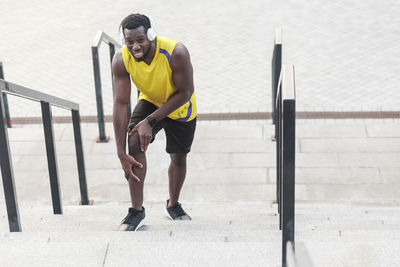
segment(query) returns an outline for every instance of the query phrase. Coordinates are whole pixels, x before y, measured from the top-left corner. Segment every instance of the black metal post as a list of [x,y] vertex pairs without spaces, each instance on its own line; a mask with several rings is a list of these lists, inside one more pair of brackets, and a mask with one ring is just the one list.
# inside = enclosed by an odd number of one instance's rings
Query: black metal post
[[[3,93],[3,100],[5,111],[5,116],[8,129],[12,127],[12,124],[10,116],[9,107],[8,103],[7,94],[5,93]],[[0,62],[0,79],[4,79],[4,75],[3,64],[4,63]]]
[[11,232],[19,232],[22,230],[21,228],[19,212],[16,192],[15,187],[13,169],[12,164],[12,160],[9,146],[9,142],[7,130],[7,126],[3,98],[3,93],[0,89],[0,162],[3,185],[5,199],[8,217],[9,227]]
[[276,179],[277,177],[276,185],[277,199],[279,218],[279,228],[281,231],[282,227],[282,212],[281,214],[282,206],[282,193],[283,195],[282,186],[282,100],[281,85],[279,85],[280,87],[277,93],[277,104],[276,102],[277,108],[277,118],[275,127],[276,129],[276,156],[277,154],[276,163]]
[[281,196],[282,232],[282,266],[286,267],[286,254],[287,244],[290,240],[294,245],[295,207],[295,126],[296,116],[295,93],[295,88],[294,65],[283,65],[282,70],[280,88],[281,106],[280,113],[282,116],[280,120],[282,132],[280,138],[282,142],[281,151],[282,155],[281,182],[282,187]]
[[98,47],[93,47],[92,45],[92,56],[93,62],[94,78],[96,95],[97,111],[99,134],[98,142],[107,142],[109,141],[109,137],[107,137],[105,132],[104,113],[102,95],[101,80],[100,71],[100,67],[98,51]]
[[[272,68],[272,75],[271,73],[272,79],[272,114],[273,124],[276,124],[278,118],[277,115],[276,103],[277,91],[281,69],[282,63],[282,44],[276,44],[275,42],[273,53]],[[277,132],[275,130],[275,137],[277,136]]]
[[[272,140],[277,141],[279,133],[278,124],[279,117],[278,110],[277,102],[279,86],[279,81],[282,65],[282,36],[281,29],[279,28],[275,30],[274,50],[273,50],[271,71],[272,71],[271,75],[272,79],[271,78],[272,84],[272,121],[275,126],[275,131],[274,136]],[[279,178],[278,171],[277,169],[276,184],[276,201],[278,205],[278,213],[280,213],[280,208],[279,201],[280,203]],[[277,146],[278,149],[278,143]]]
[[46,147],[48,166],[50,182],[53,210],[54,214],[62,214],[62,207],[60,190],[58,172],[56,154],[54,135],[52,120],[51,108],[48,102],[41,101],[42,115],[43,122]]
[[77,110],[71,110],[72,114],[73,127],[74,133],[75,146],[77,161],[78,172],[79,176],[79,180],[81,199],[81,204],[84,205],[89,205],[89,202],[87,186],[85,169],[84,158],[82,138],[81,136],[80,119],[79,111]]
[[286,265],[286,244],[289,240],[294,243],[294,226],[295,222],[294,218],[295,214],[294,210],[295,206],[295,100],[284,100],[283,105],[283,166],[282,173],[283,187],[285,192],[283,196],[283,202],[282,204],[283,208],[282,212],[283,216],[282,247],[282,256]]

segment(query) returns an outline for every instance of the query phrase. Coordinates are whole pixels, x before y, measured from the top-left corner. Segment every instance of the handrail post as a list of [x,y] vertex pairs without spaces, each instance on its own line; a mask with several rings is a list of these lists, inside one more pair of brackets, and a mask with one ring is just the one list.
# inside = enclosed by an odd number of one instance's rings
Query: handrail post
[[[277,103],[278,92],[279,80],[282,64],[282,30],[279,28],[275,30],[274,47],[273,51],[271,68],[272,94],[271,92],[272,98],[272,122],[275,126],[275,130],[274,137],[271,139],[277,142],[276,146],[278,150],[279,122],[279,113]],[[276,183],[276,202],[278,205],[278,213],[280,214],[280,188],[279,184],[280,182],[279,175],[279,171],[277,167]],[[277,160],[277,165],[278,167],[278,158]]]
[[276,162],[277,170],[276,168],[277,176],[277,198],[279,218],[279,229],[282,230],[282,196],[283,192],[282,183],[282,94],[280,89],[277,93],[277,113],[276,130],[277,134],[276,145],[276,153],[277,157]]
[[283,132],[284,130],[283,139],[283,163],[282,176],[284,192],[282,202],[284,208],[282,210],[282,242],[283,258],[286,259],[286,243],[289,241],[294,242],[294,218],[295,214],[294,210],[295,196],[295,162],[294,164],[295,158],[295,101],[286,100],[283,104]]
[[72,116],[74,134],[75,146],[77,161],[78,172],[79,178],[79,182],[81,198],[81,204],[84,205],[89,205],[89,202],[87,186],[85,169],[84,158],[82,138],[81,136],[80,119],[79,110],[71,110]]
[[[279,78],[281,70],[282,64],[282,30],[279,28],[275,30],[275,34],[274,47],[272,61],[272,69],[271,67],[272,73],[271,75],[272,79],[272,116],[273,124],[276,124],[278,117],[277,119],[277,115],[276,102],[275,102],[277,95],[277,90],[279,83]],[[275,132],[275,138],[277,133],[278,132]]]
[[21,232],[21,227],[20,220],[19,211],[16,192],[15,187],[13,169],[12,164],[12,160],[10,152],[8,135],[7,130],[6,116],[5,111],[3,99],[3,93],[0,88],[0,162],[3,185],[5,199],[7,211],[8,216],[9,228],[11,232]]
[[102,92],[101,84],[100,71],[99,56],[98,51],[98,47],[93,46],[91,47],[92,51],[93,67],[94,75],[95,89],[96,93],[97,113],[98,121],[99,133],[99,137],[96,142],[107,142],[109,141],[109,137],[107,137],[105,132],[104,113],[103,107]]
[[[8,103],[7,94],[5,93],[3,93],[3,100],[5,111],[5,116],[8,129],[12,127],[12,122],[10,116],[9,107]],[[0,60],[0,79],[4,79],[4,75],[3,64]]]
[[282,243],[282,266],[286,267],[286,257],[287,241],[294,243],[295,208],[295,125],[296,115],[294,75],[294,69],[293,65],[284,65],[282,69],[281,92],[280,92],[282,100],[282,121],[281,119],[282,127],[282,169],[281,173],[282,181]]
[[49,174],[53,209],[54,214],[62,214],[62,207],[60,190],[58,172],[56,154],[54,135],[52,119],[51,108],[48,102],[41,101],[42,115],[44,129],[47,157]]

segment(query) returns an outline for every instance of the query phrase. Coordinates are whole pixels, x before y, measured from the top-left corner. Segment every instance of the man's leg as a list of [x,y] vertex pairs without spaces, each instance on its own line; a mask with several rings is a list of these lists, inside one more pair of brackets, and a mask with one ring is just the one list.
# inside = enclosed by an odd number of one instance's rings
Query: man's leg
[[180,192],[184,182],[186,175],[186,158],[187,154],[170,154],[171,162],[168,170],[169,180],[169,200],[168,207],[171,207],[177,203],[179,198]]
[[146,158],[144,153],[140,151],[139,144],[139,138],[138,133],[134,132],[128,139],[129,155],[133,156],[136,160],[142,163],[143,168],[134,168],[133,171],[136,176],[140,179],[140,182],[133,178],[129,178],[128,181],[130,191],[132,206],[128,211],[128,215],[123,219],[120,226],[117,230],[124,231],[136,231],[144,224],[145,218],[145,210],[142,206],[143,202],[143,189],[144,181],[146,173]]
[[[139,162],[143,164],[143,168],[134,168],[133,171],[136,176],[141,180],[138,182],[134,179],[129,179],[128,181],[130,192],[132,207],[137,210],[141,210],[143,203],[143,192],[144,182],[146,174],[147,168],[146,155],[141,151],[140,146],[140,139],[138,133],[134,132],[132,135],[128,136],[128,144],[129,154],[135,158]],[[135,107],[130,120],[128,132],[136,125],[157,109],[157,107],[145,100],[139,100]],[[153,130],[153,135],[154,137],[161,128],[156,126]]]
[[147,168],[146,156],[144,152],[141,151],[140,146],[140,142],[138,133],[134,132],[128,139],[129,151],[129,155],[133,156],[133,157],[143,165],[143,168],[134,168],[133,171],[136,176],[140,179],[140,182],[133,178],[128,180],[129,187],[132,205],[133,208],[137,210],[142,210],[143,200],[143,194],[144,182],[146,174]]
[[164,131],[165,129],[167,143],[166,148],[166,152],[170,154],[171,162],[168,170],[169,180],[169,200],[167,200],[167,205],[165,210],[167,217],[173,220],[191,220],[190,216],[185,212],[178,201],[183,184],[185,180],[187,168],[187,155],[190,151],[194,136],[196,125],[196,119],[188,122],[183,122],[172,120],[168,118],[165,121]]

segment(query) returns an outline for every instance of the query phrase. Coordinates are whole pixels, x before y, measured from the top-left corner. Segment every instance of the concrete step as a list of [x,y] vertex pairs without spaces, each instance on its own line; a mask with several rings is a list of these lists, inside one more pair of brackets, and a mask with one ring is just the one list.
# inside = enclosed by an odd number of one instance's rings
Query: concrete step
[[[14,240],[24,240],[28,242],[31,240],[36,240],[39,242],[48,242],[49,240],[59,242],[73,242],[77,240],[85,240],[85,242],[103,242],[113,240],[135,240],[138,242],[165,242],[169,243],[192,242],[236,242],[240,243],[253,242],[281,242],[281,233],[278,229],[271,230],[267,229],[249,230],[245,228],[233,230],[228,228],[220,230],[203,230],[194,228],[182,227],[172,230],[164,227],[160,228],[152,227],[147,225],[142,227],[136,232],[125,232],[113,230],[94,231],[68,231],[49,229],[48,231],[34,232],[6,233],[0,237],[0,240],[7,242]],[[332,232],[332,236],[337,234]]]
[[[219,231],[224,229],[235,230],[243,228],[250,230],[256,230],[260,229],[275,230],[279,222],[279,217],[271,204],[262,202],[233,203],[219,202],[221,203],[205,202],[198,203],[192,202],[186,202],[182,205],[194,220],[190,222],[172,222],[165,217],[164,210],[164,203],[156,202],[146,204],[146,220],[149,230],[157,230],[164,229],[171,230],[196,227],[201,230],[208,231]],[[51,206],[22,205],[20,208],[21,224],[24,231],[47,231],[51,230],[76,231],[109,231],[117,228],[121,220],[126,216],[129,203],[116,203],[100,204],[89,206],[76,206],[64,205],[63,215],[54,215]],[[340,230],[349,229],[367,229],[372,228],[392,230],[400,229],[400,218],[396,215],[400,212],[400,207],[395,206],[381,207],[376,206],[332,204],[309,204],[301,203],[296,205],[296,229],[307,229],[311,230],[324,229]],[[8,232],[8,222],[5,209],[5,203],[0,203],[0,209],[3,215],[0,219],[0,226],[3,231]]]
[[[193,220],[189,222],[173,222],[166,218],[164,211],[165,203],[149,203],[146,207],[146,221],[149,226],[156,230],[162,228],[171,229],[183,227],[195,227],[202,230],[206,230],[239,229],[245,226],[251,229],[276,229],[272,226],[277,224],[278,217],[273,213],[270,205],[261,202],[255,203],[193,203],[187,202],[182,205],[188,213],[192,216]],[[63,215],[54,215],[51,206],[38,206],[22,205],[20,208],[21,224],[24,231],[43,231],[63,229],[63,231],[109,231],[117,228],[120,222],[127,214],[129,203],[112,203],[87,206],[63,206]],[[8,222],[4,203],[0,203],[0,208],[3,212],[0,222],[0,227],[6,232],[8,228]]]
[[385,232],[377,230],[368,231],[362,230],[360,231],[344,232],[337,236],[329,235],[314,234],[309,232],[305,233],[299,232],[296,236],[296,240],[301,240],[306,245],[307,249],[311,255],[312,260],[316,266],[332,267],[343,266],[368,266],[372,267],[379,266],[397,266],[400,259],[400,248],[398,245],[400,242],[400,236],[399,231],[395,231]]
[[312,229],[311,230],[324,229],[351,230],[363,229],[368,230],[372,228],[384,231],[391,230],[400,230],[400,218],[398,215],[400,211],[400,207],[396,206],[383,206],[359,204],[360,205],[352,204],[347,205],[341,204],[296,203],[296,228],[299,229]]
[[246,242],[242,243],[234,242],[191,242],[184,241],[172,244],[164,241],[141,242],[133,237],[142,233],[137,233],[122,233],[132,238],[117,239],[100,241],[96,239],[88,242],[85,237],[78,237],[73,241],[65,241],[59,242],[51,239],[43,242],[25,242],[17,238],[12,241],[0,242],[0,255],[3,266],[221,266],[225,265],[232,266],[279,266],[281,254],[280,246],[275,243],[267,242]]
[[[170,235],[166,232],[142,231],[132,232],[104,231],[102,232],[36,232],[6,233],[0,237],[0,256],[4,266],[98,266],[115,266],[140,264],[140,266],[180,266],[219,266],[223,264],[231,266],[270,266],[279,266],[281,253],[281,232],[277,231],[273,233],[264,231],[254,232],[254,239],[240,240],[227,238],[213,239],[208,238],[207,232],[196,234],[187,231],[184,235]],[[397,245],[400,241],[400,234],[392,232],[384,232],[373,229],[368,232],[363,230],[338,233],[334,231],[317,232],[300,230],[296,232],[296,241],[301,241],[305,244],[316,266],[397,266],[393,263],[399,260],[399,249]],[[242,232],[248,236],[249,232]],[[261,239],[262,234],[266,236]]]
[[[1,218],[3,233],[0,237],[0,256],[5,267],[17,264],[17,266],[119,266],[123,265],[160,266],[167,264],[175,266],[218,266],[222,265],[237,266],[280,266],[282,232],[278,230],[278,218],[270,204],[261,202],[234,203],[192,202],[185,202],[184,206],[193,217],[193,221],[170,221],[163,216],[164,203],[154,202],[147,205],[147,224],[138,232],[126,232],[114,231],[125,214],[129,203],[106,203],[89,206],[64,206],[64,215],[52,215],[51,206],[21,205],[22,233],[9,233],[6,217]],[[398,210],[397,206],[380,207],[376,206],[310,203],[299,203],[297,207],[295,240],[304,242],[317,266],[391,266],[392,260],[386,257],[387,253],[399,255],[397,247],[391,247],[400,242],[400,232],[399,221],[395,215]],[[385,224],[378,223],[382,218]],[[336,256],[341,260],[334,261]],[[375,263],[389,263],[381,265]]]

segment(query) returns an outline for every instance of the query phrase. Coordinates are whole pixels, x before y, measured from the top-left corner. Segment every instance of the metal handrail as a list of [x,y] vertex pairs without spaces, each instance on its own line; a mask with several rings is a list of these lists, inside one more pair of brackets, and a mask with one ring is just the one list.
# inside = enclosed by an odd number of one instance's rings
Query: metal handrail
[[[7,96],[4,92],[3,95],[3,100],[5,108],[5,112],[6,118],[7,127],[10,128],[12,127],[12,124],[10,115],[8,101]],[[0,79],[4,79],[4,75],[3,64],[0,60]]]
[[111,44],[118,48],[121,48],[121,45],[111,37],[109,35],[102,31],[98,31],[95,36],[92,45],[92,47],[100,47],[102,41],[108,44]]
[[24,98],[39,102],[42,101],[50,103],[54,106],[57,106],[61,108],[72,110],[79,110],[79,104],[60,98],[31,89],[17,84],[0,79],[0,89],[4,91],[5,93],[18,96]]
[[[277,99],[277,94],[282,64],[282,30],[279,28],[275,30],[274,47],[272,57],[271,69],[272,73],[271,72],[272,90],[272,122],[275,126],[275,132],[272,140],[276,141],[278,134],[278,128],[276,124],[278,118],[276,102],[278,98]],[[278,213],[280,213],[280,207],[279,202],[280,198],[278,185],[279,183],[278,179],[280,170],[277,167],[276,194],[276,202],[278,205]]]
[[88,205],[89,203],[86,179],[80,123],[79,105],[73,102],[43,93],[0,79],[0,163],[3,182],[3,186],[7,210],[10,232],[21,232],[21,226],[17,198],[15,187],[13,170],[9,143],[7,127],[5,107],[3,97],[3,93],[9,94],[39,102],[41,103],[42,114],[49,174],[52,200],[53,210],[54,214],[62,214],[62,205],[59,182],[55,143],[52,118],[51,105],[70,110],[71,109],[78,171],[81,200],[82,205]]
[[273,51],[271,67],[272,87],[272,112],[273,124],[276,124],[277,117],[276,106],[275,100],[276,100],[280,74],[282,65],[282,30],[281,28],[277,28],[276,30],[275,28],[274,43],[274,47]]
[[[98,51],[101,44],[103,41],[109,45],[110,55],[110,64],[112,64],[112,60],[115,53],[115,48],[120,49],[121,45],[108,35],[102,31],[98,31],[95,36],[91,47],[92,53],[95,88],[96,95],[97,113],[99,132],[99,136],[97,140],[99,142],[108,142],[110,138],[106,135],[105,131],[104,114],[102,94],[99,55]],[[130,101],[128,111],[130,116],[131,109],[130,105]],[[112,81],[112,88],[114,92],[114,86]],[[112,70],[111,71],[111,78],[113,77]]]
[[282,231],[282,266],[286,267],[286,246],[287,242],[294,242],[295,208],[295,131],[296,111],[295,86],[294,65],[283,65],[281,72],[277,94],[277,111],[278,117],[276,125],[278,129],[277,142],[277,174],[279,197],[279,208],[280,228]]

